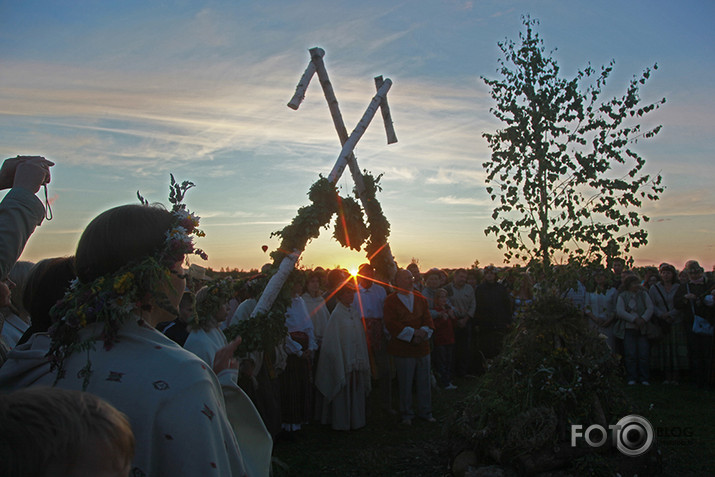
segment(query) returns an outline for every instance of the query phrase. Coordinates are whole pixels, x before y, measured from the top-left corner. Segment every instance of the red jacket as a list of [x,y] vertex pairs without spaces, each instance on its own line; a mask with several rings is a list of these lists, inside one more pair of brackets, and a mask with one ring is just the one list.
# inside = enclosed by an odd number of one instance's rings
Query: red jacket
[[418,293],[414,292],[414,303],[413,310],[411,313],[400,299],[397,292],[394,292],[386,298],[384,305],[384,324],[391,336],[387,349],[388,353],[394,356],[403,357],[420,357],[427,356],[430,352],[429,340],[426,340],[418,344],[411,343],[398,339],[397,336],[402,332],[405,327],[411,327],[415,330],[425,326],[434,330],[434,325],[430,315],[428,303],[425,297]]
[[441,313],[446,312],[450,314],[450,318],[438,318],[433,320],[435,326],[435,330],[433,334],[433,341],[435,346],[454,344],[455,340],[454,335],[454,323],[456,320],[453,313],[451,312],[451,308],[443,307],[435,307],[434,310]]

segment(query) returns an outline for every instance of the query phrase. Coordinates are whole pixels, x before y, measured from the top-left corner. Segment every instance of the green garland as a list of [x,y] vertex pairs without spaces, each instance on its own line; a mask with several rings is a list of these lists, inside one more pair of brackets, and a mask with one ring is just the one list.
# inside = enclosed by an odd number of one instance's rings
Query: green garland
[[369,236],[369,232],[363,221],[363,213],[362,209],[357,201],[351,198],[343,198],[338,196],[338,211],[335,222],[333,237],[344,247],[359,251]]
[[393,264],[393,260],[387,248],[387,242],[390,232],[390,224],[383,212],[380,204],[376,197],[376,192],[382,190],[379,184],[382,174],[374,178],[369,172],[365,171],[363,178],[365,189],[366,214],[368,218],[368,237],[365,249],[371,263],[379,276],[388,277]]
[[[312,204],[300,208],[296,217],[282,230],[271,233],[271,237],[276,236],[281,238],[281,245],[269,255],[273,260],[272,269],[263,280],[261,290],[265,288],[269,278],[276,273],[282,260],[294,250],[304,250],[309,241],[319,236],[321,227],[327,229],[334,214],[338,214],[333,235],[343,246],[358,250],[365,244],[365,250],[376,271],[383,276],[388,276],[392,261],[386,246],[391,227],[376,197],[377,191],[382,191],[379,182],[382,175],[375,177],[365,170],[363,176],[365,187],[363,199],[366,206],[365,214],[368,218],[368,226],[363,222],[363,211],[358,202],[351,198],[340,197],[334,184],[321,175],[317,181],[310,187],[308,195]],[[285,314],[291,303],[293,286],[303,272],[295,270],[291,275],[282,288],[270,310],[266,313],[259,314],[238,324],[229,326],[225,331],[227,338],[231,340],[240,335],[243,341],[237,350],[237,355],[243,355],[247,352],[272,349],[282,341],[286,334],[285,321]],[[239,286],[251,279],[245,279]],[[358,191],[353,191],[356,197]]]
[[[271,350],[281,343],[287,332],[285,321],[286,313],[292,301],[292,291],[296,280],[300,280],[302,272],[298,270],[294,270],[286,281],[269,311],[257,315],[228,327],[224,331],[229,342],[241,335],[242,340],[236,351],[236,356],[243,356],[252,351],[260,351]],[[258,278],[250,277],[237,282],[237,288],[246,287],[255,287],[263,291],[272,273]],[[278,269],[274,268],[273,273]]]

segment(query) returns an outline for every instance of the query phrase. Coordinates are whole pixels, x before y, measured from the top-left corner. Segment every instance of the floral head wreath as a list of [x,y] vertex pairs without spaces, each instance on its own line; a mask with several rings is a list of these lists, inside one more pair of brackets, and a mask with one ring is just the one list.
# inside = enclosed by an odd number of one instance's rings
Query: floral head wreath
[[216,280],[207,285],[203,293],[200,289],[196,296],[195,312],[188,324],[191,329],[200,329],[208,326],[214,318],[220,307],[224,305],[233,297],[235,290],[235,284],[231,278]]
[[[80,339],[80,331],[93,322],[104,323],[100,334],[105,350],[111,349],[116,342],[119,329],[140,306],[147,296],[147,292],[153,297],[156,305],[175,315],[178,311],[170,305],[167,295],[161,289],[162,284],[170,284],[171,267],[184,256],[195,254],[206,260],[207,254],[194,246],[193,236],[202,237],[206,234],[198,228],[200,218],[189,211],[183,201],[186,192],[196,185],[189,181],[177,183],[172,174],[169,199],[172,206],[171,212],[175,219],[167,231],[163,247],[153,255],[127,264],[110,274],[101,276],[89,283],[82,283],[76,278],[71,284],[63,299],[52,308],[51,313],[55,322],[49,330],[51,344],[48,354],[52,370],[58,369],[57,380],[64,376],[64,360],[74,352],[94,349],[95,335]],[[92,370],[90,359],[83,370],[84,380],[83,389],[87,387]],[[149,203],[137,191],[137,196],[143,205],[149,207]]]

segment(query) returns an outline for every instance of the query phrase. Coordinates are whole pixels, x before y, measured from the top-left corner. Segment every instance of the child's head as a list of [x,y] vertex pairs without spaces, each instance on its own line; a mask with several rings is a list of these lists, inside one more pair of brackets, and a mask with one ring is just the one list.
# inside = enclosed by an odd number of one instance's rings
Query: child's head
[[55,388],[37,387],[19,390],[8,394],[0,394],[0,475],[12,477],[92,477],[128,476],[134,454],[135,439],[126,417],[105,401],[92,394]]
[[442,307],[446,305],[448,300],[448,293],[446,289],[440,288],[435,291],[435,305],[438,306]]

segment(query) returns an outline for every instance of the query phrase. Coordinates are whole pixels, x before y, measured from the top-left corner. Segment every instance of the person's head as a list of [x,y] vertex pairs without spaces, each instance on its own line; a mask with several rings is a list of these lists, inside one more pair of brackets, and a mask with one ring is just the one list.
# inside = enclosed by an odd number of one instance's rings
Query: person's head
[[193,293],[189,291],[185,291],[182,296],[179,306],[179,318],[182,322],[187,323],[192,320],[195,312],[195,297]]
[[34,387],[0,395],[0,475],[11,477],[121,477],[128,476],[134,454],[135,441],[128,419],[108,403],[93,394],[47,387]]
[[404,294],[408,294],[412,292],[413,288],[413,283],[414,279],[411,272],[405,269],[400,269],[396,272],[395,279],[395,283],[398,293]]
[[[160,207],[133,204],[115,207],[100,214],[86,227],[79,241],[75,260],[78,278],[81,282],[88,283],[101,276],[111,274],[127,264],[140,261],[157,253],[165,244],[167,232],[175,220],[172,213]],[[178,256],[175,261],[180,261],[184,257]]]
[[460,268],[455,271],[453,280],[454,286],[458,288],[462,288],[467,282],[467,273],[466,269]]
[[34,332],[47,331],[51,324],[50,310],[64,295],[71,282],[76,277],[74,266],[74,257],[58,257],[41,260],[33,266],[28,277],[23,296],[23,305],[28,312],[32,320],[32,325]]
[[694,282],[700,280],[703,276],[704,270],[697,261],[693,260],[688,260],[690,261],[686,262],[685,269],[687,272],[689,281]]
[[356,290],[354,285],[352,281],[348,281],[341,287],[337,294],[337,300],[345,306],[349,306],[353,303]]
[[198,290],[195,296],[195,309],[194,320],[189,323],[190,327],[194,329],[201,329],[208,331],[214,328],[227,319],[228,311],[228,304],[233,294],[234,289],[232,280],[228,279],[215,280]]
[[534,283],[531,274],[528,272],[521,272],[516,279],[518,287],[518,292],[522,297],[533,297]]
[[449,276],[447,272],[444,270],[440,270],[439,278],[440,286],[442,286],[446,285],[449,280]]
[[358,281],[359,285],[366,289],[370,288],[372,286],[375,275],[375,271],[373,266],[368,263],[364,263],[359,266],[358,272]]
[[438,306],[442,307],[446,305],[448,300],[448,293],[446,289],[440,288],[435,291],[435,298],[434,296],[435,305]]
[[410,271],[414,280],[417,281],[421,280],[421,276],[419,267],[417,263],[413,262],[412,262],[405,268],[409,271]]
[[467,271],[466,279],[466,283],[473,287],[474,288],[476,288],[479,283],[479,275],[477,271],[477,270],[472,269],[472,270]]
[[338,287],[343,283],[347,276],[347,272],[340,268],[329,270],[327,279],[328,283],[328,287],[330,291],[334,290]]
[[612,270],[616,277],[620,277],[621,273],[624,271],[625,267],[625,260],[617,257],[612,260]]
[[327,273],[325,269],[320,266],[313,268],[313,272],[318,274],[318,275],[320,279],[320,288],[322,289],[325,285]]
[[631,274],[624,277],[621,289],[624,291],[634,292],[638,291],[641,287],[640,280],[636,275]]
[[321,283],[321,275],[318,271],[313,271],[308,274],[306,281],[306,292],[313,297],[317,297],[320,293]]
[[426,272],[424,276],[425,282],[425,286],[433,290],[435,290],[440,287],[441,283],[441,278],[440,276],[442,272],[437,268],[433,268]]
[[659,271],[661,278],[663,282],[668,284],[673,283],[678,281],[678,275],[676,270],[674,266],[670,264],[666,263],[662,263],[659,267]]
[[[161,207],[131,204],[115,207],[104,212],[91,221],[84,231],[78,243],[75,260],[76,272],[81,283],[90,283],[100,277],[110,275],[127,266],[138,264],[147,259],[155,256],[166,246],[167,234],[176,221],[175,215]],[[178,305],[186,285],[185,276],[181,267],[184,256],[181,252],[173,256],[163,258],[168,270],[172,271],[168,283],[162,282],[161,286],[154,284],[157,289],[151,289],[147,286],[137,285],[143,288],[138,291],[146,295],[141,304],[142,309],[150,310],[156,315],[151,318],[152,324],[173,319],[178,313]],[[158,293],[166,295],[166,305],[173,310],[173,314],[156,303],[153,297]]]
[[294,297],[301,295],[304,291],[306,283],[306,273],[302,270],[295,269],[290,272],[290,277],[289,279],[292,284],[292,292]]
[[496,283],[497,279],[497,272],[496,268],[492,265],[485,267],[484,272],[484,281],[488,283]]
[[594,282],[597,288],[601,289],[606,287],[608,282],[608,276],[605,270],[598,269],[593,272],[593,276]]

